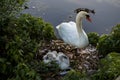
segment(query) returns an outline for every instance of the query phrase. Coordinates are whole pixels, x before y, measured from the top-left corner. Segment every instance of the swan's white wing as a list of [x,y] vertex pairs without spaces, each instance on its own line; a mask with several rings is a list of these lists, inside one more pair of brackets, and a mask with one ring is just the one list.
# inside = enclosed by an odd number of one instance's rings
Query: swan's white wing
[[76,23],[72,21],[70,21],[69,24],[72,24],[70,25],[75,26],[76,29]]
[[56,27],[60,36],[64,41],[65,42],[67,43],[75,46],[79,44],[79,40],[78,33],[76,27],[76,23],[71,21],[70,22],[66,23],[68,22],[64,22],[62,23]]

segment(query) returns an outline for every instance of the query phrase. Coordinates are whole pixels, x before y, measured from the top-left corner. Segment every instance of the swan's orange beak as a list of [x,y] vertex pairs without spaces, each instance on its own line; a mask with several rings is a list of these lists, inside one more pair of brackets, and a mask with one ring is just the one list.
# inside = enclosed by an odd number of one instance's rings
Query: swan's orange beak
[[85,18],[90,22],[92,22],[91,18]]
[[89,15],[86,15],[86,19],[90,22],[92,22],[92,21]]

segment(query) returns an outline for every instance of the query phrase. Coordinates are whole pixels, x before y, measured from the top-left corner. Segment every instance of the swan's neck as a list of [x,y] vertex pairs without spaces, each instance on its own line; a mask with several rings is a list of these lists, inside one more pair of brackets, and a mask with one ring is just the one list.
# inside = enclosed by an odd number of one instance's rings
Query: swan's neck
[[79,34],[83,33],[82,24],[82,16],[79,12],[76,17],[76,25],[78,33]]

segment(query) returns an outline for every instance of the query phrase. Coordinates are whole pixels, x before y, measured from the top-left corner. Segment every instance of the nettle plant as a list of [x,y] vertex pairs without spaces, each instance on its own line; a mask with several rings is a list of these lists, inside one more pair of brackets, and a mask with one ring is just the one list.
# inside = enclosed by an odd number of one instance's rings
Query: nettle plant
[[95,32],[91,32],[86,35],[88,35],[89,43],[94,46],[96,47],[98,43],[99,38],[99,34]]
[[[23,14],[18,17],[10,17],[3,22],[5,23],[0,23],[2,25],[1,30],[2,33],[0,35],[0,67],[1,80],[3,79],[4,80],[10,77],[17,77],[18,74],[13,71],[17,71],[14,69],[20,70],[17,68],[21,68],[18,65],[22,64],[20,63],[27,65],[25,66],[29,66],[29,64],[25,64],[33,60],[36,54],[38,47],[39,47],[42,40],[51,41],[49,40],[55,39],[54,30],[53,32],[53,27],[48,23],[44,21],[40,18],[34,17],[28,14]],[[32,69],[30,68],[29,70],[25,70],[25,71],[29,71]],[[26,69],[26,67],[24,68]],[[22,72],[21,70],[20,72]]]
[[98,42],[98,44],[97,48],[100,54],[102,54],[104,56],[111,52],[116,52],[120,53],[120,24],[117,25],[112,28],[112,29],[110,34],[105,34],[107,35],[104,34],[101,36]]
[[100,60],[99,68],[97,72],[93,75],[91,76],[91,80],[99,80],[97,79],[102,80],[115,80],[120,74],[120,53],[113,52],[111,53],[110,53],[104,58]]

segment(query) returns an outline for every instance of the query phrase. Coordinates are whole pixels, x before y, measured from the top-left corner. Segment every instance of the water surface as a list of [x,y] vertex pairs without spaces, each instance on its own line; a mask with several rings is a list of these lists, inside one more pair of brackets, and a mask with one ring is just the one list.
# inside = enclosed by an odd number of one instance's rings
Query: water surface
[[87,33],[90,32],[98,32],[99,34],[108,33],[109,33],[112,27],[113,26],[114,26],[119,23],[120,23],[120,0],[30,0],[28,3],[29,9],[22,11],[25,13],[29,13],[33,15],[34,16],[41,17],[46,21],[51,23],[54,27],[61,23],[61,22],[68,21],[72,21],[70,20],[74,21],[75,19],[75,15],[74,10],[77,8],[85,8],[94,9],[96,13],[97,14],[93,15],[91,13],[92,23],[89,22],[85,20],[83,22],[83,27]]

